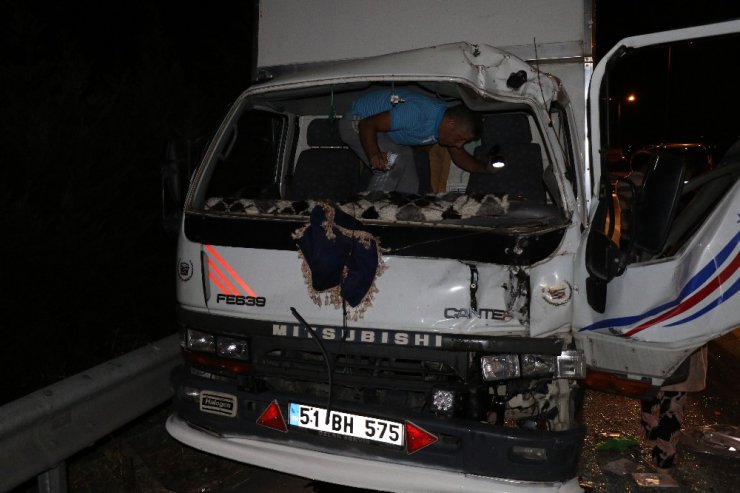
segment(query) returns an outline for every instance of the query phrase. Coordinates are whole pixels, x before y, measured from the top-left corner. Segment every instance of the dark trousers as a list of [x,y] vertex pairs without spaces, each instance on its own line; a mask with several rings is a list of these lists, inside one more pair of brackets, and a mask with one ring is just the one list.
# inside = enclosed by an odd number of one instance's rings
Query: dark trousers
[[683,409],[686,397],[686,392],[668,391],[659,391],[654,400],[642,400],[641,420],[645,433],[646,440],[656,441],[652,453],[655,465],[661,468],[670,468],[673,464],[684,415]]

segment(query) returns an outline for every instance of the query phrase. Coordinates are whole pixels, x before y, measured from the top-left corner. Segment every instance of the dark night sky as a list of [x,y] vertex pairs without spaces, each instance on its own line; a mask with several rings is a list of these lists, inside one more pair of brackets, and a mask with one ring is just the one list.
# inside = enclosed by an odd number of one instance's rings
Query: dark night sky
[[596,20],[596,55],[598,59],[620,39],[630,36],[722,21],[740,18],[740,3],[735,0],[705,0],[700,2],[696,0],[597,0],[594,9]]
[[[627,58],[616,67],[611,78],[611,93],[613,121],[611,127],[612,143],[610,147],[636,148],[641,145],[665,142],[704,142],[714,147],[718,156],[740,133],[734,117],[740,110],[740,98],[735,91],[733,77],[723,71],[735,64],[734,57],[728,54],[740,50],[740,39],[735,39],[729,50],[727,45],[719,47],[710,43],[698,43],[676,47],[671,51],[661,48]],[[604,0],[596,2],[596,55],[599,60],[619,39],[629,36],[740,18],[740,2],[728,0],[710,0],[702,2],[679,0],[667,1]],[[625,96],[630,93],[637,94],[638,100],[633,104],[625,104]],[[621,126],[616,123],[617,113],[621,113]]]
[[[6,320],[16,320],[14,330],[5,329],[0,361],[15,361],[18,354],[32,355],[34,365],[11,365],[5,379],[13,388],[2,396],[8,399],[174,332],[174,244],[163,233],[160,220],[160,170],[168,141],[209,136],[229,105],[249,83],[253,17],[252,2],[220,2],[200,3],[130,0],[76,0],[65,2],[0,0],[0,149],[4,175],[0,183],[2,244],[0,274],[6,289],[0,305]],[[598,55],[623,36],[740,16],[740,2],[711,0],[701,2],[675,1],[600,0],[596,4]]]
[[[0,184],[0,228],[3,232],[0,254],[6,260],[0,269],[5,288],[0,305],[5,321],[15,321],[12,330],[5,326],[0,358],[7,372],[1,399],[10,399],[174,332],[174,243],[162,232],[160,167],[165,161],[167,141],[209,136],[229,105],[249,83],[252,31],[250,2],[215,2],[208,5],[177,2],[104,1],[83,0],[56,2],[30,0],[25,2],[0,1],[0,145],[4,174]],[[18,365],[18,355],[27,355],[28,360]]]

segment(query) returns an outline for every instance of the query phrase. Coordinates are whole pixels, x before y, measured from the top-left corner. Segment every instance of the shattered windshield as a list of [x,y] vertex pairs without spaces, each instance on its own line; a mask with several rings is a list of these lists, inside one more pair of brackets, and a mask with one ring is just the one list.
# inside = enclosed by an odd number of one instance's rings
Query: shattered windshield
[[[535,118],[524,106],[510,106],[474,111],[452,93],[445,95],[427,93],[418,87],[407,88],[366,87],[352,90],[315,93],[309,91],[247,101],[224,127],[196,195],[195,210],[210,214],[288,217],[307,216],[318,201],[332,203],[359,220],[386,223],[422,223],[448,226],[497,227],[541,227],[564,224],[564,215],[558,207],[558,190],[544,179],[551,162]],[[439,108],[438,132],[427,144],[401,145],[394,141],[417,137],[397,136],[390,132],[378,132],[378,148],[383,150],[383,169],[364,154],[358,128],[361,117],[353,114],[364,96],[386,93],[401,100],[390,104],[389,121],[396,125],[410,114],[416,93]],[[448,133],[443,126],[450,107],[460,107],[477,122],[474,131],[458,127]],[[495,167],[494,172],[455,161],[469,156],[475,166]],[[386,184],[402,174],[399,186]]]

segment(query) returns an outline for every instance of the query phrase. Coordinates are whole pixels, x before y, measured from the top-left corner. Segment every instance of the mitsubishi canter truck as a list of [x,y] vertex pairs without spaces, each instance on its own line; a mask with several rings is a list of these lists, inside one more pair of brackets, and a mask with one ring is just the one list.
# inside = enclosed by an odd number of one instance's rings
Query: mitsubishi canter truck
[[[585,428],[579,420],[585,385],[644,398],[666,384],[685,380],[691,354],[739,324],[740,150],[734,146],[709,174],[687,181],[681,157],[656,152],[645,177],[628,204],[617,197],[606,167],[602,81],[613,61],[651,45],[732,36],[740,21],[625,39],[594,68],[590,56],[590,3],[579,0],[472,1],[260,1],[256,82],[241,95],[228,112],[193,175],[181,218],[177,254],[177,295],[183,362],[172,374],[175,411],[166,424],[170,434],[187,445],[234,460],[328,482],[384,491],[446,492],[581,491],[575,476]],[[414,149],[419,176],[443,175],[438,189],[420,189],[418,194],[367,191],[372,172],[340,137],[339,123],[356,98],[382,90],[393,104],[406,104],[398,95],[411,89],[451,105],[461,104],[482,117],[480,139],[466,144],[470,153],[483,159],[495,154],[505,166],[495,175],[464,172],[427,148]]]

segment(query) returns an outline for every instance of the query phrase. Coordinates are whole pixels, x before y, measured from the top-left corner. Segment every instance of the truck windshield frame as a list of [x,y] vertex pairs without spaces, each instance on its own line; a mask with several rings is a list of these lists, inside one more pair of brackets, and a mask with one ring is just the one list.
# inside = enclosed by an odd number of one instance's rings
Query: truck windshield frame
[[[419,194],[401,194],[394,192],[367,192],[367,184],[372,173],[340,138],[337,128],[342,115],[356,97],[381,87],[391,88],[406,85],[440,98],[448,104],[468,103],[471,96],[467,91],[464,100],[459,97],[465,88],[454,84],[433,86],[440,92],[430,93],[427,86],[408,82],[404,84],[349,84],[342,86],[318,86],[310,90],[280,91],[243,97],[238,111],[228,117],[201,172],[198,186],[188,209],[188,213],[287,219],[307,216],[314,202],[325,201],[346,205],[344,209],[359,219],[382,224],[430,224],[449,227],[498,228],[530,231],[559,229],[568,223],[561,191],[540,176],[552,164],[552,156],[536,117],[527,106],[485,99],[477,100],[475,111],[482,116],[484,123],[482,138],[465,145],[469,153],[482,155],[485,146],[509,153],[511,172],[474,178],[484,184],[473,188],[471,175],[447,160],[446,187],[439,192],[421,188]],[[425,148],[414,148],[417,169],[427,170],[420,180],[429,181],[431,162]],[[309,154],[320,161],[300,169]],[[486,129],[487,122],[504,118],[491,128]],[[482,140],[497,139],[501,133],[502,144]],[[331,169],[325,177],[318,170]],[[520,126],[516,132],[507,129]]]
[[279,184],[281,151],[285,137],[288,117],[274,112],[258,109],[246,109],[230,121],[226,130],[213,157],[213,163],[206,169],[211,171],[205,177],[205,195],[209,197],[213,196],[232,197],[248,196],[256,198],[279,198],[279,189],[275,188]]

